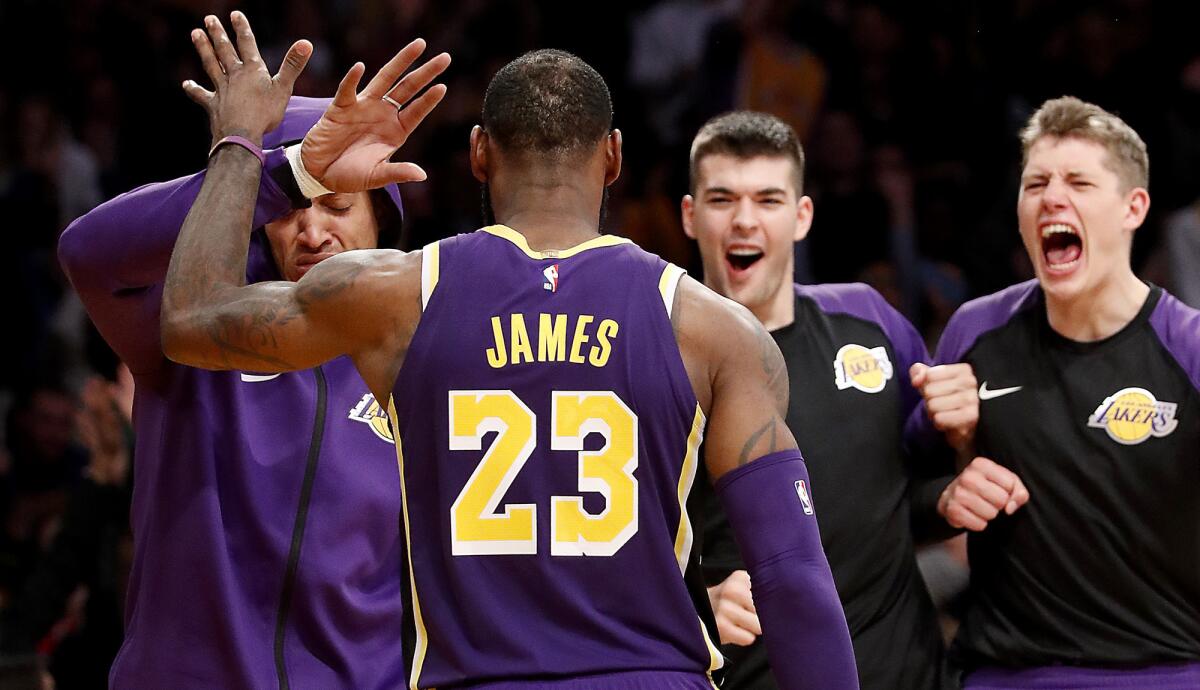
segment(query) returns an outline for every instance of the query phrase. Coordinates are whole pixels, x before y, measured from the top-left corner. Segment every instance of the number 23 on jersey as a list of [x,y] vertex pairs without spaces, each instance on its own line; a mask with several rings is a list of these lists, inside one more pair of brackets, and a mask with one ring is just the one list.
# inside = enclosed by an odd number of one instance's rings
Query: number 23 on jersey
[[[551,404],[551,451],[573,451],[577,464],[577,485],[580,492],[596,492],[604,497],[604,509],[596,515],[585,511],[582,496],[550,496],[551,554],[557,556],[612,556],[638,531],[638,483],[633,474],[638,465],[638,419],[625,403],[612,391],[553,391]],[[496,435],[450,509],[453,555],[535,554],[537,550],[537,506],[533,504],[506,504],[499,510],[501,500],[535,450],[537,422],[534,412],[510,390],[449,391],[449,449],[482,451],[484,435],[495,431]],[[591,433],[600,433],[606,443],[597,451],[584,450],[584,439]],[[537,461],[559,462],[571,456],[543,454]]]

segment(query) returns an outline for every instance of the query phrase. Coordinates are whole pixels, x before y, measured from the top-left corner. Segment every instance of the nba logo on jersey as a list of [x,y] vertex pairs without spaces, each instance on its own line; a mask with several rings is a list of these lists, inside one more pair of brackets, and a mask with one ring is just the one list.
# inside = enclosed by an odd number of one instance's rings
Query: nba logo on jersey
[[802,504],[803,512],[807,515],[814,515],[814,510],[806,486],[806,482],[803,480],[797,480],[795,483],[795,490]]
[[543,288],[548,291],[555,293],[557,290],[559,279],[559,264],[554,264],[543,270],[545,281],[543,284]]

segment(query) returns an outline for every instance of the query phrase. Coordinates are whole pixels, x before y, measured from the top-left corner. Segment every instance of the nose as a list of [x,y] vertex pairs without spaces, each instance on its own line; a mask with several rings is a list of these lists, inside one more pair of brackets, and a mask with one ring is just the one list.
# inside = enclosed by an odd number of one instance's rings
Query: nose
[[1056,176],[1051,178],[1047,183],[1042,195],[1042,205],[1046,210],[1053,211],[1063,208],[1067,205],[1067,194],[1068,186],[1066,181]]
[[301,246],[314,251],[321,249],[324,245],[331,241],[331,236],[320,215],[312,208],[302,210],[299,214],[298,223],[299,230],[297,241]]
[[746,197],[742,197],[736,203],[733,221],[733,226],[735,231],[746,234],[755,229],[758,224],[758,220],[753,199]]

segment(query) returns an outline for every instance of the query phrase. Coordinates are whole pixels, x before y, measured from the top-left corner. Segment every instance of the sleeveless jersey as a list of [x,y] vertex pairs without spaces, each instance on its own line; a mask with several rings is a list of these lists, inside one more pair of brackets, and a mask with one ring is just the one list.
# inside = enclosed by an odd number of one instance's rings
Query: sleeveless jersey
[[411,614],[410,688],[440,687],[489,682],[549,680],[634,671],[694,672],[701,679],[721,665],[712,617],[693,553],[693,530],[687,508],[705,422],[687,376],[668,314],[681,270],[621,239],[605,235],[568,250],[536,252],[512,228],[494,226],[425,247],[421,318],[393,390],[392,414],[402,480]]

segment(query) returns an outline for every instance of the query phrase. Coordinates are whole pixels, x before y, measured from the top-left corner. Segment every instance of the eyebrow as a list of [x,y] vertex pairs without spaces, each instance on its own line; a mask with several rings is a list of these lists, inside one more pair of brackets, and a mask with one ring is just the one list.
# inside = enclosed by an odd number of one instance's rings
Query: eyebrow
[[[1042,180],[1050,178],[1052,173],[1043,171],[1036,171],[1023,174],[1020,179],[1023,182],[1034,180]],[[1073,170],[1068,170],[1065,175],[1065,179],[1070,180],[1085,178],[1090,178],[1093,173],[1088,171],[1075,169]]]
[[[787,192],[785,189],[777,187],[768,187],[753,191],[751,194],[757,196],[773,196],[777,195],[786,196]],[[703,189],[704,194],[720,194],[733,195],[736,193],[731,189],[719,186],[714,186]]]

